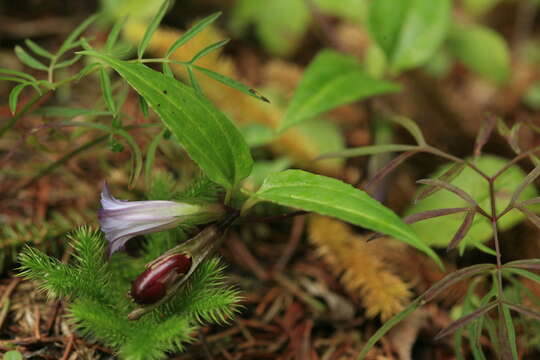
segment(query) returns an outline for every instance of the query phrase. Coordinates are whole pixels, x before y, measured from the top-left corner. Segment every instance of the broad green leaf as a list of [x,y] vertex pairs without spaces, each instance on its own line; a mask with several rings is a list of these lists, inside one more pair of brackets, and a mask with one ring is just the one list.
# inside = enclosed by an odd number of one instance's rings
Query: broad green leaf
[[17,45],[16,47],[15,45],[15,53],[16,55],[22,63],[32,68],[39,70],[47,71],[48,70],[47,66],[46,66],[30,55],[21,47]]
[[6,360],[23,360],[23,356],[22,355],[19,351],[13,350],[9,351],[7,351],[4,355],[3,359]]
[[463,0],[462,2],[464,9],[468,12],[473,15],[482,15],[486,13],[499,3],[502,0]]
[[531,84],[525,93],[522,100],[525,105],[536,111],[540,110],[540,82],[536,82],[532,84]]
[[291,163],[290,159],[283,157],[281,157],[271,161],[259,161],[255,162],[252,173],[242,182],[242,187],[248,191],[253,192],[257,191],[267,177],[272,174],[280,172],[290,167]]
[[364,0],[313,0],[314,4],[318,7],[319,10],[325,14],[336,16],[342,18],[359,23],[365,18],[367,11],[368,1]]
[[475,73],[488,79],[499,85],[506,83],[510,74],[510,56],[507,44],[503,38],[496,32],[486,27],[478,25],[469,25],[465,26],[454,26],[451,30],[448,43],[449,49],[456,58],[462,62]]
[[141,64],[131,63],[113,58],[96,52],[87,51],[83,54],[98,57],[112,67],[143,97],[159,116],[168,129],[173,133],[192,159],[197,163],[211,180],[227,188],[232,188],[250,173],[253,161],[250,154],[249,149],[239,131],[228,118],[206,99],[200,96],[191,88],[180,82]]
[[240,128],[240,132],[241,131],[244,138],[250,147],[254,147],[266,145],[272,141],[276,138],[276,134],[273,128],[265,126],[261,124],[253,123],[255,124],[249,124]]
[[401,86],[390,82],[374,79],[365,73],[355,58],[330,50],[322,50],[307,68],[299,85],[288,107],[281,126],[282,130],[305,120],[310,119],[322,113],[338,106],[356,101],[372,96],[399,91]]
[[216,12],[198,22],[192,27],[186,31],[183,35],[174,42],[167,51],[166,56],[167,58],[175,51],[180,47],[186,43],[192,38],[216,20],[221,14],[221,12]]
[[100,0],[100,7],[105,15],[115,21],[128,17],[128,21],[141,21],[148,23],[152,17],[156,14],[163,3],[163,0]]
[[169,7],[171,1],[167,0],[164,0],[158,11],[152,19],[148,25],[144,34],[138,46],[137,53],[138,59],[142,59],[144,53],[154,33],[157,29]]
[[308,28],[310,20],[309,10],[304,0],[276,0],[268,1],[238,0],[235,4],[234,11],[231,18],[231,25],[233,32],[240,34],[249,30],[249,25],[253,24],[255,29],[255,34],[269,53],[276,55],[285,56],[290,54],[296,49]]
[[446,36],[451,15],[451,0],[446,0],[373,0],[370,7],[368,17],[368,27],[373,38],[385,53],[388,59],[390,68],[395,72],[400,72],[421,65],[429,60],[442,43]]
[[322,159],[318,158],[319,155],[330,152],[338,152],[344,149],[345,145],[345,141],[343,136],[343,132],[340,127],[326,119],[317,119],[299,123],[295,129],[305,141],[298,140],[306,150],[313,154],[313,161],[317,158],[318,165],[324,167],[341,168],[344,160],[340,158],[328,159]]
[[270,201],[281,205],[288,206],[329,216],[378,232],[392,236],[417,248],[427,254],[439,264],[441,264],[437,255],[417,237],[415,233],[391,210],[372,198],[366,193],[336,179],[314,174],[300,170],[288,170],[268,176],[254,197],[257,200]]
[[9,106],[10,110],[13,115],[16,113],[18,98],[21,92],[28,84],[19,84],[12,89],[9,95]]
[[[447,247],[453,236],[463,221],[463,213],[449,215],[425,220],[410,225],[423,241],[430,246]],[[487,181],[467,166],[450,183],[468,193],[486,212],[490,213],[491,208]],[[513,166],[496,180],[495,186],[497,211],[502,211],[508,204],[514,191],[522,182],[526,175],[519,167]],[[419,201],[407,209],[406,215],[412,214],[444,207],[461,207],[470,206],[467,202],[449,191],[443,189],[430,196]],[[491,224],[484,216],[476,216],[470,230],[463,240],[460,245],[466,246],[484,242],[490,239],[492,235]],[[506,159],[490,155],[484,155],[474,160],[476,166],[489,175],[493,175],[507,163]],[[501,231],[507,230],[522,221],[524,217],[520,212],[514,209],[499,219],[498,224]],[[534,185],[527,186],[521,195],[520,200],[530,199],[536,196],[537,192]],[[429,177],[435,179],[449,169],[453,164],[442,166],[435,174]],[[424,189],[420,187],[419,192]]]

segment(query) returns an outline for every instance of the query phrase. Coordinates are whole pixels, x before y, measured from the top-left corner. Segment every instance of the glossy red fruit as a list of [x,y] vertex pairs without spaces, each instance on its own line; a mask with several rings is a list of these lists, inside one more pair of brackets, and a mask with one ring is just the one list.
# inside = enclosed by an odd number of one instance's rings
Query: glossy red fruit
[[176,254],[167,257],[154,264],[149,268],[139,275],[132,285],[131,291],[131,295],[135,302],[144,305],[154,304],[165,296],[168,288],[177,279],[188,272],[191,267],[192,263],[191,257],[185,254]]

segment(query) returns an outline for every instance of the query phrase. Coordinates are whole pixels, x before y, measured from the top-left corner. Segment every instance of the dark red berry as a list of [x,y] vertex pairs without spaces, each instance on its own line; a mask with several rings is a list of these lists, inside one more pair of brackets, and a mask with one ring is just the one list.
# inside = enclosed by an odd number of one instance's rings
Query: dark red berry
[[172,284],[181,276],[187,273],[191,267],[192,262],[191,257],[185,254],[176,254],[167,257],[155,263],[138,276],[132,285],[131,291],[131,295],[135,302],[144,305],[150,305],[162,299],[166,294],[168,287]]

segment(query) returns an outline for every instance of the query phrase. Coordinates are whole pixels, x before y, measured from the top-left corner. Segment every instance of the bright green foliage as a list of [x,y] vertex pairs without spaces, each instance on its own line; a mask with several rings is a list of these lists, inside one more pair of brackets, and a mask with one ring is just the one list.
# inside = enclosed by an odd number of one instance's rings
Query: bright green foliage
[[231,24],[233,31],[239,34],[245,32],[250,24],[254,25],[256,34],[263,45],[270,53],[277,55],[289,55],[294,51],[307,30],[310,20],[309,10],[303,0],[276,0],[268,1],[246,0],[240,0],[236,2],[232,19]]
[[368,17],[368,27],[373,38],[386,54],[390,69],[394,72],[398,72],[422,65],[436,52],[446,36],[451,15],[451,0],[402,0],[398,1],[392,0],[373,0],[370,7]]
[[416,234],[391,210],[372,198],[366,193],[340,181],[335,179],[298,170],[289,170],[268,176],[261,187],[254,196],[254,199],[268,201],[337,218],[384,234],[390,235],[411,245],[426,253],[440,264],[438,256],[418,238]]
[[69,307],[69,312],[77,329],[85,336],[95,339],[118,350],[121,357],[127,359],[163,359],[166,351],[181,350],[184,343],[192,340],[191,335],[200,322],[224,323],[235,313],[239,296],[237,291],[224,285],[223,268],[217,259],[212,259],[205,262],[198,268],[187,284],[173,299],[137,321],[127,320],[127,315],[136,305],[126,297],[130,287],[130,283],[138,273],[143,272],[143,263],[130,258],[124,254],[115,255],[109,263],[105,261],[105,241],[99,233],[83,226],[71,236],[71,243],[74,248],[75,261],[71,264],[64,264],[33,248],[27,248],[20,257],[22,271],[20,275],[25,278],[39,281],[48,294],[55,297],[71,297],[73,300]]
[[482,15],[486,13],[496,6],[496,5],[503,0],[463,0],[463,5],[466,11],[473,15]]
[[104,61],[116,70],[148,103],[160,117],[163,122],[175,136],[191,157],[203,170],[210,179],[227,188],[232,188],[244,178],[248,176],[253,162],[247,145],[239,131],[231,121],[211,103],[191,88],[176,80],[143,65],[120,60],[92,51],[88,51],[84,54],[97,57]]
[[335,16],[359,23],[364,20],[367,14],[368,0],[338,0],[340,1],[332,0],[313,0],[314,4],[317,6],[318,10],[325,14]]
[[508,80],[510,73],[510,56],[508,47],[504,39],[496,32],[486,27],[478,25],[468,25],[466,26],[454,26],[450,32],[449,41],[449,48],[453,55],[473,71],[499,85],[503,84]]
[[[109,262],[105,258],[106,241],[100,233],[87,227],[81,227],[70,236],[70,244],[74,248],[73,263],[64,264],[34,248],[28,247],[20,254],[21,270],[20,276],[38,281],[41,288],[52,297],[68,297],[72,299],[68,310],[75,326],[81,334],[118,350],[122,359],[164,359],[166,351],[182,350],[184,344],[192,341],[192,334],[200,323],[224,323],[233,316],[238,307],[237,303],[240,299],[238,292],[226,284],[222,266],[217,258],[205,261],[199,266],[183,288],[172,299],[136,321],[127,320],[127,316],[137,305],[127,297],[132,281],[144,270],[144,265],[175,245],[187,238],[184,229],[174,229],[148,235],[143,254],[140,258],[133,258],[122,252],[116,253]],[[196,181],[184,191],[177,191],[174,180],[168,173],[157,173],[149,193],[149,199],[194,198],[212,200],[215,195],[215,185],[204,178]]]
[[368,75],[361,67],[355,58],[330,50],[322,50],[307,68],[301,82],[296,90],[282,122],[281,129],[285,129],[302,121],[307,120],[338,106],[360,100],[369,97],[398,91],[400,86],[391,82],[375,79]]
[[22,360],[23,358],[22,354],[18,351],[13,350],[5,353],[3,359],[6,360]]
[[[411,225],[414,230],[425,243],[431,246],[446,247],[463,221],[464,213],[458,213],[450,215],[433,218],[418,222]],[[487,213],[491,213],[489,194],[486,180],[467,166],[451,183],[470,194]],[[517,188],[525,177],[525,173],[517,166],[513,166],[501,175],[495,183],[497,211],[502,211],[508,204],[513,190]],[[443,207],[448,208],[467,206],[467,203],[456,195],[446,190],[441,190],[411,206],[405,213],[412,214]],[[492,234],[491,226],[488,220],[482,216],[476,216],[473,224],[469,232],[462,241],[460,246],[473,245],[484,242],[491,238]],[[481,170],[490,175],[494,174],[505,165],[507,160],[496,156],[484,155],[474,161],[475,165]],[[508,229],[522,221],[524,217],[518,210],[514,209],[505,215],[499,220],[498,224],[501,231]],[[529,185],[521,194],[520,199],[524,200],[536,196],[537,192],[533,185]],[[435,178],[447,170],[449,166],[444,166],[430,177]]]

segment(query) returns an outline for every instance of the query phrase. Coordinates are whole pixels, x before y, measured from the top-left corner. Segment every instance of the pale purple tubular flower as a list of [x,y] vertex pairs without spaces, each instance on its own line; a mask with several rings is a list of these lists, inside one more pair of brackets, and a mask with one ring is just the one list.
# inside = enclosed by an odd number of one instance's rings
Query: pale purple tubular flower
[[128,240],[136,236],[160,231],[173,228],[185,221],[189,217],[196,216],[206,211],[207,207],[200,205],[196,205],[171,201],[158,200],[152,201],[125,201],[114,198],[110,193],[106,183],[101,194],[101,202],[102,208],[99,212],[99,220],[101,229],[109,243],[109,256],[123,247]]

